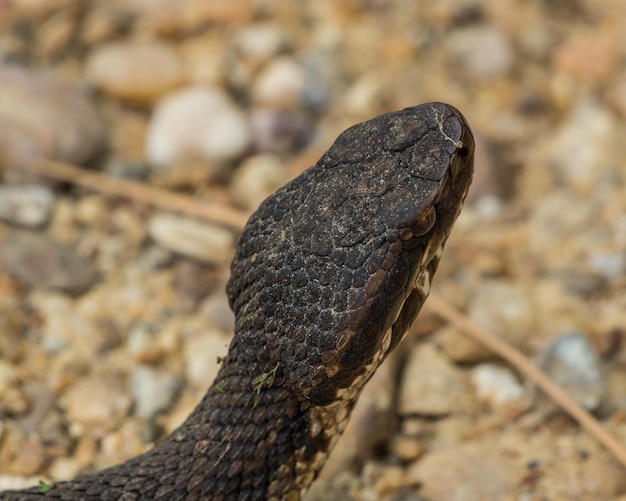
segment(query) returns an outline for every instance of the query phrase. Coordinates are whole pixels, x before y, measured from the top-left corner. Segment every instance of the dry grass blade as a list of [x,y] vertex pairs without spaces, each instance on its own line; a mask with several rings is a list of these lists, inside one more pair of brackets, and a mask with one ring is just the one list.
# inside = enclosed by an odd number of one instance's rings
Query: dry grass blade
[[0,158],[0,168],[27,171],[41,176],[75,184],[108,195],[121,197],[163,209],[199,218],[240,231],[246,223],[249,214],[219,204],[215,204],[205,201],[197,201],[188,196],[182,195],[136,182],[110,177],[65,163],[33,157],[6,155]]
[[529,361],[525,355],[490,332],[477,325],[451,305],[432,293],[427,304],[431,310],[457,327],[464,333],[499,356],[529,379],[577,422],[612,454],[616,460],[626,467],[626,448],[614,437],[590,414],[582,408],[545,374]]

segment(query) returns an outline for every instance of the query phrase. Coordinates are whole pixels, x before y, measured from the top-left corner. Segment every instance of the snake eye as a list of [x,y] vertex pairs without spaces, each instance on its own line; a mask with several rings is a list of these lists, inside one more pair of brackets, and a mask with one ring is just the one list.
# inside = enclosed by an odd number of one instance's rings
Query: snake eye
[[415,237],[419,237],[429,232],[434,225],[436,218],[436,212],[435,207],[431,205],[424,209],[414,221],[412,221],[409,227],[402,228],[399,233],[400,239],[405,241]]

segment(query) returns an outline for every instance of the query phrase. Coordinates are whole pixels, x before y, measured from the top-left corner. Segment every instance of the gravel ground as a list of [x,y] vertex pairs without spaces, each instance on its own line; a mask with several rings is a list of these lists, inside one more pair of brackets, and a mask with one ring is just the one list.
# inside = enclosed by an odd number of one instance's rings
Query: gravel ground
[[[626,442],[626,145],[626,4],[621,0],[516,1],[254,0],[0,0],[0,151],[16,155],[36,155],[174,191],[207,203],[249,213],[269,194],[314,162],[343,128],[380,113],[432,100],[451,102],[467,116],[478,140],[476,175],[469,201],[449,241],[433,291],[526,353],[622,441]],[[223,292],[237,235],[231,229],[21,171],[19,162],[4,161],[0,189],[0,489],[63,479],[114,464],[139,453],[179,424],[205,391],[229,342],[233,321]],[[473,501],[626,500],[625,469],[550,401],[490,353],[425,309],[407,340],[370,382],[351,423],[307,500]]]

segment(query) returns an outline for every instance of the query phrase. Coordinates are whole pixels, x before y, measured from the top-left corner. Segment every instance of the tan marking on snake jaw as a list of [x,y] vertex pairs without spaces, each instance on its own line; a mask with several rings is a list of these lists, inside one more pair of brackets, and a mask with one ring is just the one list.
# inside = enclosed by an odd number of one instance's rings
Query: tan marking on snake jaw
[[[392,335],[392,328],[390,328],[385,331],[379,352],[377,353],[378,357],[378,364],[380,364],[383,360],[386,355],[388,350],[391,343]],[[400,312],[403,310],[400,308]]]
[[310,414],[311,418],[309,422],[309,435],[312,439],[313,438],[317,436],[322,432],[323,428],[323,424],[321,420],[322,419],[317,419],[312,413]]
[[447,238],[445,234],[440,235],[434,235],[428,242],[423,252],[420,263],[419,269],[426,269],[427,265],[434,259],[439,260],[443,252],[443,244]]
[[427,298],[430,292],[431,286],[431,274],[427,272],[419,274],[415,285],[415,289],[420,293],[423,298]]

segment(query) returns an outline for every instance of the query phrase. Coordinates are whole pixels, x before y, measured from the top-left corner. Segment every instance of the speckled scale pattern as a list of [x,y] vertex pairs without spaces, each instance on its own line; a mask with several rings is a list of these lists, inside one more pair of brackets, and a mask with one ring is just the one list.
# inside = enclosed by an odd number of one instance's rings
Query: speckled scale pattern
[[67,482],[60,482],[44,496],[38,489],[3,493],[1,498],[19,501],[42,498],[76,500],[298,500],[319,471],[344,425],[363,385],[402,336],[425,300],[442,248],[464,200],[472,175],[473,137],[460,112],[442,103],[431,103],[374,118],[344,131],[319,162],[264,202],[245,227],[232,266],[227,290],[236,318],[235,333],[228,354],[213,385],[183,425],[148,452],[121,465]]

